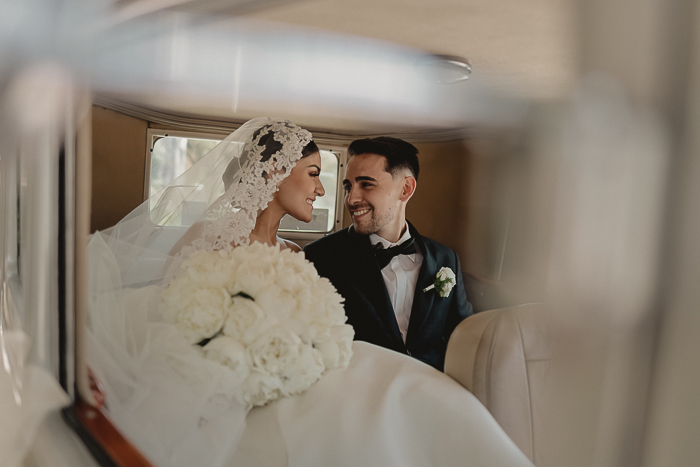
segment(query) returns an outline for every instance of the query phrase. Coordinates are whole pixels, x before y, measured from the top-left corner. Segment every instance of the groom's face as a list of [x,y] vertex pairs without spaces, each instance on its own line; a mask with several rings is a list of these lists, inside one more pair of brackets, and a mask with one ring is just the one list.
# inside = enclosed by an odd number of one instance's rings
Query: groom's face
[[[386,169],[386,161],[384,156],[373,154],[361,154],[350,157],[346,169],[346,174],[343,184],[345,192],[345,203],[352,217],[355,231],[364,235],[375,233],[390,240],[388,233],[396,230],[397,223],[401,223],[400,215],[401,197],[403,182],[403,177],[393,177]],[[402,230],[400,225],[397,230]]]

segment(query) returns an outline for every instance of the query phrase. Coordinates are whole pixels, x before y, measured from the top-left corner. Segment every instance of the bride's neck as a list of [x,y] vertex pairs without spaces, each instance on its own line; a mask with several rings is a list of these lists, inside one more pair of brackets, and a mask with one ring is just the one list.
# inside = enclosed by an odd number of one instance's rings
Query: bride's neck
[[280,222],[285,213],[282,209],[277,209],[277,207],[274,203],[270,203],[270,205],[258,215],[255,226],[251,232],[250,237],[251,242],[256,241],[273,246],[277,244],[277,234]]

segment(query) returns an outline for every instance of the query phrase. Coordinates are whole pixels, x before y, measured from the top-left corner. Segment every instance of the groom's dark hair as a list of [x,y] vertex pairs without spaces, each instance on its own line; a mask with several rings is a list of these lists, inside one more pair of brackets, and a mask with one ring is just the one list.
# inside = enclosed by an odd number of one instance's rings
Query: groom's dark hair
[[370,153],[384,156],[386,160],[386,165],[385,170],[393,176],[398,172],[405,169],[409,170],[415,179],[418,179],[419,172],[418,151],[416,147],[409,143],[400,139],[386,136],[362,139],[353,141],[348,148],[348,155],[351,157],[357,155]]

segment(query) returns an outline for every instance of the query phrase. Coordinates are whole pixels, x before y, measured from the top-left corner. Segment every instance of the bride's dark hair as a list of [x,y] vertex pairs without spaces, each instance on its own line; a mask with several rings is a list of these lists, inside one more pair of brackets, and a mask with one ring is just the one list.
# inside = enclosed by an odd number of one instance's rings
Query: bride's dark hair
[[302,158],[304,158],[309,156],[318,152],[320,152],[320,150],[316,143],[312,140],[302,149]]
[[[261,161],[266,162],[270,157],[278,152],[282,149],[283,144],[275,139],[274,140],[275,131],[269,131],[263,135],[257,145],[266,147],[261,153]],[[302,150],[302,158],[307,157],[319,151],[319,149],[315,142],[312,139]],[[260,132],[269,128],[269,124],[257,130],[253,133],[253,139],[257,138]]]

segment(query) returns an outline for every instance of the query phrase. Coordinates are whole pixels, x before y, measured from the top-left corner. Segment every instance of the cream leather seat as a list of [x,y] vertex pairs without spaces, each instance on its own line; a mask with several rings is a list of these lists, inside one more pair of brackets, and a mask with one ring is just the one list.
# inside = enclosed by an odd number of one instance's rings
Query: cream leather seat
[[551,340],[547,331],[547,310],[543,304],[527,304],[482,312],[465,319],[455,330],[448,344],[445,363],[445,373],[452,377],[474,394],[486,407],[519,448],[537,465],[543,466],[546,448],[543,421],[543,409],[546,403],[546,396],[542,393],[551,359]]

